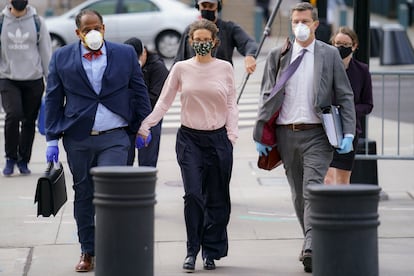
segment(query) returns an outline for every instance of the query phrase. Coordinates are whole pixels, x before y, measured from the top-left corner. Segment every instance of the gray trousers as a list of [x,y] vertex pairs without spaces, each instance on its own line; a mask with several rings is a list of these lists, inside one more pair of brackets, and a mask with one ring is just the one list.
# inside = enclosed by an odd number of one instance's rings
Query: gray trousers
[[312,236],[311,232],[312,228],[309,219],[311,206],[308,197],[307,185],[312,184],[323,184],[325,176],[333,155],[333,150],[328,140],[322,127],[315,128],[309,130],[295,131],[285,128],[277,127],[277,135],[278,147],[283,163],[288,181],[291,189],[292,199],[296,214],[304,234],[304,250],[312,250]]

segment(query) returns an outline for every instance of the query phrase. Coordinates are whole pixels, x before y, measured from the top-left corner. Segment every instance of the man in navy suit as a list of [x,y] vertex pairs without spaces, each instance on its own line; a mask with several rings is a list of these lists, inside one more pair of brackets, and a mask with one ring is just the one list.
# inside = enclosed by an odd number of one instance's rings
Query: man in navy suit
[[90,169],[97,166],[107,166],[126,165],[130,143],[126,129],[135,132],[143,119],[149,114],[151,109],[147,90],[135,51],[132,47],[122,44],[116,44],[104,40],[105,25],[100,14],[92,10],[83,10],[76,17],[76,33],[81,41],[60,48],[53,54],[49,67],[49,71],[45,101],[45,122],[47,145],[46,157],[48,162],[57,162],[59,153],[58,140],[62,138],[68,162],[73,178],[74,200],[74,215],[77,225],[79,241],[81,245],[81,258],[75,269],[78,272],[87,272],[93,270],[94,262],[94,220],[95,210],[92,202],[94,189]]

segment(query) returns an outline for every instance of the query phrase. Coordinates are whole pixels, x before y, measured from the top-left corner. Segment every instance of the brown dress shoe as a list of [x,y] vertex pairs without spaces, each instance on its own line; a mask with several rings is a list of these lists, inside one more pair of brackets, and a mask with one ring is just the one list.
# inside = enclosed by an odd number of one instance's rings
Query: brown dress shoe
[[94,266],[94,257],[86,253],[82,253],[80,259],[79,263],[77,264],[75,268],[76,272],[88,272],[93,270]]

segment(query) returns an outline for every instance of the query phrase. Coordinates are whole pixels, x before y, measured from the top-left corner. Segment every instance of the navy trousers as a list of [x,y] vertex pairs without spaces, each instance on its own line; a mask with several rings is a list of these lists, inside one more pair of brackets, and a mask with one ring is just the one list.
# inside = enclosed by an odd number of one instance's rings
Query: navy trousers
[[[160,143],[161,135],[162,123],[162,119],[158,124],[151,128],[151,133],[152,139],[148,146],[138,150],[138,165],[143,166],[156,167],[158,159]],[[128,165],[132,166],[134,164],[136,147],[135,148],[136,133],[130,133],[131,148],[130,148],[128,156]]]
[[176,142],[176,150],[177,160],[180,167],[185,190],[184,201],[184,212],[187,236],[187,255],[197,256],[201,246],[203,258],[219,259],[227,255],[228,247],[227,226],[229,221],[231,208],[229,186],[231,177],[233,161],[233,147],[227,136],[225,127],[212,131],[201,131],[187,128],[182,126],[178,131]]
[[74,201],[74,215],[77,225],[79,241],[81,245],[81,252],[95,256],[94,250],[95,210],[93,203],[94,189],[94,185],[90,171],[91,168],[99,166],[109,166],[126,165],[130,141],[128,136],[125,130],[120,129],[104,134],[96,136],[90,136],[86,139],[81,141],[77,141],[69,137],[64,136],[63,143],[67,156],[68,163],[73,177]]

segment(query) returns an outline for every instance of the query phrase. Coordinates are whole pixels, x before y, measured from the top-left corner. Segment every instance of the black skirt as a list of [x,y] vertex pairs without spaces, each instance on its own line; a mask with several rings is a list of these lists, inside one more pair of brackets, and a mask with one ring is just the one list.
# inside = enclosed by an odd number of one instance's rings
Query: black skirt
[[340,154],[335,150],[334,152],[333,159],[330,165],[330,167],[350,171],[352,171],[354,165],[355,157],[355,150],[357,149],[358,141],[358,137],[357,135],[353,141],[353,148],[355,149],[348,153],[344,154]]

